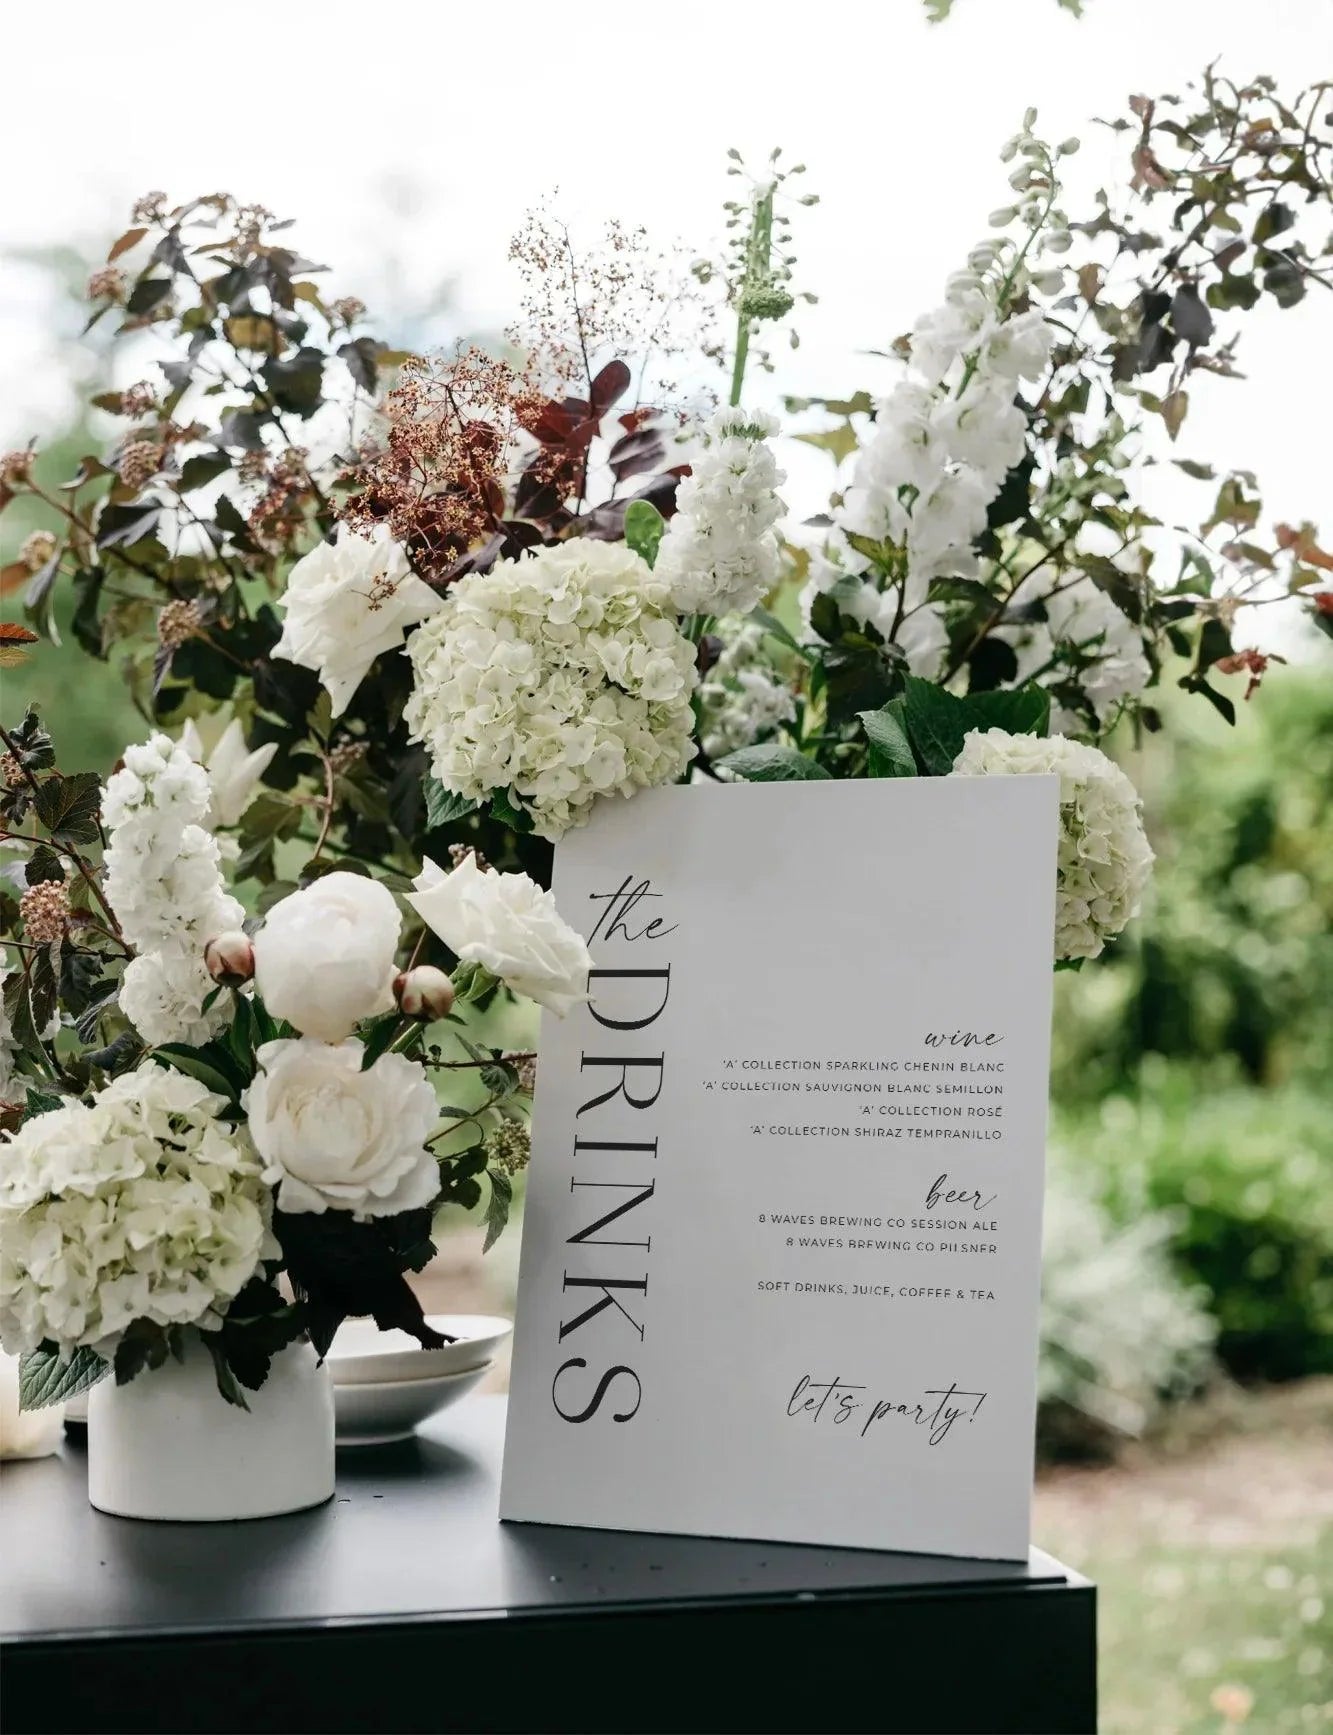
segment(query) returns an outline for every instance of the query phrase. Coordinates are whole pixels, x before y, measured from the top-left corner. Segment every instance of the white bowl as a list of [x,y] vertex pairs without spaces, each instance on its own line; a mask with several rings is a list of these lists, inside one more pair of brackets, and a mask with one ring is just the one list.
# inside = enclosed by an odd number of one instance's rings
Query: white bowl
[[349,1319],[339,1327],[328,1353],[328,1362],[335,1387],[420,1380],[441,1375],[462,1373],[489,1363],[512,1328],[510,1321],[492,1316],[431,1315],[426,1321],[433,1329],[458,1340],[438,1348],[424,1348],[404,1330],[381,1331],[370,1319]]
[[335,1385],[336,1444],[344,1447],[378,1445],[409,1439],[419,1424],[453,1404],[476,1387],[489,1369],[489,1362],[462,1372],[411,1380]]

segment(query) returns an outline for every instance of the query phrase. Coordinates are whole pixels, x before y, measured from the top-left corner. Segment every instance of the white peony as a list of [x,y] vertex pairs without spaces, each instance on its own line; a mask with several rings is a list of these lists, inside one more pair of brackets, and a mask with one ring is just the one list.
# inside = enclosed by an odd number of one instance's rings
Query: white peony
[[254,940],[254,983],[270,1014],[293,1025],[300,1033],[332,1044],[344,1040],[360,1020],[393,1008],[392,986],[401,919],[392,895],[382,883],[358,874],[333,871],[271,907]]
[[277,743],[268,743],[253,751],[248,750],[240,719],[233,718],[214,740],[207,742],[193,720],[187,720],[179,742],[192,759],[206,767],[210,789],[210,803],[205,822],[210,827],[230,827],[236,825],[252,801],[263,775],[277,751]]
[[80,1344],[105,1351],[133,1320],[217,1328],[228,1305],[264,1259],[278,1251],[268,1232],[271,1201],[248,1136],[216,1118],[223,1100],[192,1079],[149,1062],[109,1083],[89,1105],[75,1102],[30,1119],[0,1149],[0,1342],[13,1353],[51,1342],[67,1357]]
[[409,641],[415,687],[404,714],[413,738],[429,747],[434,775],[449,792],[478,803],[497,791],[531,814],[537,834],[552,839],[586,820],[597,797],[675,781],[694,755],[691,697],[696,681],[694,648],[679,630],[667,585],[625,545],[578,539],[528,552],[457,581],[442,608]]
[[1062,737],[1045,738],[995,730],[970,732],[952,770],[955,775],[1057,774],[1060,779],[1060,835],[1055,956],[1061,960],[1096,957],[1138,911],[1154,859],[1142,823],[1139,796],[1125,773],[1096,748]]
[[323,542],[294,565],[279,605],[285,612],[284,631],[272,655],[316,671],[333,702],[333,715],[340,716],[378,656],[403,644],[407,629],[427,618],[442,605],[439,596],[411,571],[405,552],[382,525],[370,534],[359,534],[340,524],[335,544]]
[[278,1186],[278,1208],[289,1213],[348,1211],[359,1222],[431,1205],[440,1188],[438,1164],[425,1143],[439,1115],[434,1091],[419,1067],[400,1054],[385,1053],[363,1071],[364,1046],[354,1040],[334,1045],[309,1038],[264,1043],[257,1052],[259,1071],[244,1098],[251,1136],[265,1163],[265,1178]]
[[462,961],[478,963],[513,989],[562,1015],[587,998],[587,980],[592,961],[585,941],[558,915],[552,892],[543,890],[526,874],[482,871],[470,853],[449,874],[427,859],[407,899],[428,926]]
[[774,527],[786,509],[776,491],[785,478],[765,441],[779,428],[773,416],[725,407],[713,415],[704,428],[705,448],[676,492],[676,511],[661,542],[654,569],[655,576],[668,585],[675,606],[682,614],[748,614],[774,585],[778,577],[779,545]]

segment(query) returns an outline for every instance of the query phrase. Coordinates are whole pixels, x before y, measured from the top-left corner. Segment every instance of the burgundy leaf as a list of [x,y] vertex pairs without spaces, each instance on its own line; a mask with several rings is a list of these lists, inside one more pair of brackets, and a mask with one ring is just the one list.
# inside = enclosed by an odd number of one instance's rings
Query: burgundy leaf
[[592,382],[590,393],[592,415],[599,420],[623,395],[631,383],[630,370],[623,361],[617,359],[610,362],[600,371]]
[[615,442],[608,455],[608,463],[617,480],[623,480],[632,475],[659,470],[666,456],[666,445],[659,431],[652,427],[627,434]]

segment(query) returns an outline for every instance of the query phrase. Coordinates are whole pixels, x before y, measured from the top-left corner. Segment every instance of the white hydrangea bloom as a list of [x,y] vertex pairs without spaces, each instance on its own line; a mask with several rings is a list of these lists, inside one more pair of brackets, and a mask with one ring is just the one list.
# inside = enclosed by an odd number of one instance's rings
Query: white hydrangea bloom
[[105,1352],[132,1321],[144,1318],[160,1325],[219,1326],[228,1305],[275,1246],[268,1233],[271,1203],[249,1136],[216,1118],[223,1101],[194,1080],[151,1062],[114,1080],[89,1104],[72,1104],[32,1118],[0,1148],[0,1342],[13,1354],[52,1341],[64,1357],[83,1344]]
[[722,649],[700,688],[703,750],[712,760],[764,739],[796,714],[793,691],[777,677],[762,655],[764,632],[759,626],[736,617],[718,623],[717,634],[722,640]]
[[217,934],[241,926],[245,910],[224,888],[218,843],[203,826],[213,800],[207,773],[192,758],[185,744],[156,733],[147,743],[126,749],[123,768],[108,781],[102,807],[109,841],[105,856],[105,892],[126,938],[140,955],[125,970],[120,989],[120,1006],[148,1043],[171,1041],[202,1042],[219,1028],[226,1014],[222,1005],[204,1014],[201,1003],[213,988],[203,964],[204,946]]
[[341,715],[378,655],[402,645],[407,630],[432,614],[442,605],[436,593],[411,571],[405,552],[382,525],[365,535],[340,524],[335,543],[322,542],[293,566],[280,606],[285,612],[284,631],[272,655],[316,671],[332,700],[334,716]]
[[552,839],[586,820],[597,797],[675,781],[693,756],[691,699],[696,682],[694,648],[679,630],[667,584],[624,544],[578,539],[538,549],[455,583],[442,608],[413,635],[407,650],[414,667],[414,688],[404,714],[413,738],[429,748],[433,773],[445,788],[465,799],[483,801],[499,790],[532,815],[537,834]]
[[778,577],[779,543],[774,528],[786,508],[776,491],[785,479],[766,440],[779,429],[776,420],[767,414],[729,407],[718,410],[704,427],[705,448],[676,492],[676,511],[661,542],[654,572],[668,587],[681,614],[749,613],[773,586]]
[[969,732],[953,767],[954,775],[1017,775],[1054,774],[1060,777],[1060,835],[1055,956],[1062,960],[1096,957],[1137,912],[1151,873],[1153,854],[1144,831],[1138,795],[1125,773],[1097,748],[1063,737],[1045,738],[994,730]]

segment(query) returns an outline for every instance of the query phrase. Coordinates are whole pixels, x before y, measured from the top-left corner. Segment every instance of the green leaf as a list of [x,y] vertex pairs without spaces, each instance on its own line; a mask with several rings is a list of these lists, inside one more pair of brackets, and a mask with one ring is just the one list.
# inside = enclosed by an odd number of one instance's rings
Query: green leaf
[[153,1050],[152,1058],[161,1064],[194,1078],[208,1089],[229,1101],[237,1100],[248,1080],[240,1075],[234,1058],[220,1044],[212,1043],[208,1045],[209,1052],[177,1044],[162,1044]]
[[907,676],[904,700],[904,716],[911,742],[927,774],[947,775],[962,748],[968,726],[963,701],[931,683],[915,676]]
[[480,1005],[492,998],[501,980],[477,961],[465,961],[460,963],[450,972],[455,991],[456,1003],[470,1003]]
[[97,821],[101,797],[101,782],[96,772],[81,772],[69,776],[48,778],[41,784],[34,802],[38,816],[53,835],[72,843],[94,842],[99,835]]
[[404,1021],[402,1014],[395,1010],[376,1019],[363,1033],[363,1051],[360,1070],[364,1072],[372,1066],[387,1050]]
[[872,777],[901,777],[917,775],[917,766],[902,718],[904,702],[899,698],[880,710],[859,713],[870,745],[870,770]]
[[19,1408],[24,1411],[32,1411],[65,1401],[97,1384],[109,1371],[108,1364],[92,1350],[82,1346],[75,1349],[68,1360],[63,1360],[54,1345],[45,1342],[37,1349],[22,1355],[19,1368]]
[[66,1099],[59,1095],[40,1090],[30,1084],[27,1088],[22,1119],[24,1126],[33,1119],[62,1107],[66,1105]]
[[786,648],[808,662],[810,654],[809,648],[801,645],[778,617],[762,607],[758,607],[752,613],[751,618]]
[[1031,685],[1005,691],[989,691],[970,695],[963,701],[970,717],[969,729],[998,728],[1012,734],[1046,735],[1049,727],[1050,695],[1045,689]]
[[651,567],[655,564],[659,547],[666,528],[666,522],[661,513],[648,500],[634,500],[626,509],[624,521],[624,536],[626,544]]
[[959,698],[918,677],[907,676],[904,717],[911,742],[928,775],[948,775],[970,731],[997,728],[1013,734],[1045,734],[1049,719],[1049,694],[1034,685],[1009,691],[988,691]]
[[213,1363],[217,1388],[224,1400],[236,1407],[248,1411],[249,1407],[241,1386],[227,1360],[222,1334],[217,1331],[201,1331],[200,1335]]
[[814,760],[789,747],[778,744],[760,744],[739,749],[718,761],[717,766],[751,782],[814,780],[828,780],[831,774]]
[[494,1167],[488,1167],[487,1174],[491,1184],[491,1191],[485,1218],[486,1233],[483,1245],[483,1254],[495,1244],[508,1222],[513,1196],[513,1187],[511,1179],[504,1171]]
[[794,435],[796,439],[828,452],[836,466],[858,449],[858,437],[855,429],[850,422],[845,421],[829,429]]
[[423,786],[425,801],[427,830],[433,829],[456,821],[477,811],[478,803],[448,790],[432,775],[424,780]]
[[526,835],[532,833],[533,825],[531,817],[525,810],[515,804],[506,790],[498,790],[492,793],[491,804],[491,813],[494,818],[516,832]]

